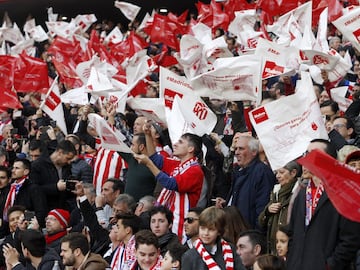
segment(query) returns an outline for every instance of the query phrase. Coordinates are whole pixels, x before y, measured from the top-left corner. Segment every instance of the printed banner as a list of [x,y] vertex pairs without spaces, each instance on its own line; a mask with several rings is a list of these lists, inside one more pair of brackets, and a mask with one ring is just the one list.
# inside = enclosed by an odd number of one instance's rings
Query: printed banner
[[328,137],[320,110],[318,102],[312,87],[312,82],[309,74],[302,71],[301,76],[302,79],[297,82],[297,90],[295,94],[288,96],[266,104],[251,111],[250,116],[251,123],[254,127],[267,156],[273,170],[281,168],[288,162],[302,155],[306,150],[309,143],[312,139],[319,138],[328,139]]

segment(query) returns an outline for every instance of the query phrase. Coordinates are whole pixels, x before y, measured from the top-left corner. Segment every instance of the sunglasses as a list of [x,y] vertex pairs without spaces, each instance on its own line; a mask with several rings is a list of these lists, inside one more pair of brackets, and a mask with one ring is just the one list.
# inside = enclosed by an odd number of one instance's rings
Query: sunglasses
[[196,220],[198,220],[198,218],[188,217],[184,219],[184,222],[188,222],[190,224],[194,222]]

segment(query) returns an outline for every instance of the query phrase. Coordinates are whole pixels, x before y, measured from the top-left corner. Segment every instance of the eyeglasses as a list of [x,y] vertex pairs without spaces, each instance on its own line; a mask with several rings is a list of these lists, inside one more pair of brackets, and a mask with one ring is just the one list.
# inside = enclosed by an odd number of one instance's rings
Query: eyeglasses
[[338,129],[345,127],[347,126],[344,124],[336,124],[332,126],[334,127],[333,128],[337,130]]
[[198,218],[188,217],[184,219],[184,222],[189,222],[187,223],[191,224],[196,220],[198,220]]

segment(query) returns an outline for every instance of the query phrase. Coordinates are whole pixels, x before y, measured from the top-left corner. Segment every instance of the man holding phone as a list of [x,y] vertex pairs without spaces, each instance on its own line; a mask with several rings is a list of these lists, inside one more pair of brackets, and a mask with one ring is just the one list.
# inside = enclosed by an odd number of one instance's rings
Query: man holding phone
[[43,193],[37,185],[32,183],[29,179],[30,170],[31,166],[30,161],[26,159],[15,159],[11,173],[12,181],[10,189],[6,199],[5,204],[3,215],[5,219],[7,214],[7,210],[14,205],[21,205],[25,207],[28,211],[34,211],[40,226],[43,227],[45,226],[45,219],[47,212],[45,195]]

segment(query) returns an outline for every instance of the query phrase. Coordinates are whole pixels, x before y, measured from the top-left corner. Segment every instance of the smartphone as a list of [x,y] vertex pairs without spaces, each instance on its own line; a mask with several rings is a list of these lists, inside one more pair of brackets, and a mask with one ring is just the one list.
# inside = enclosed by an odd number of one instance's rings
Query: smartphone
[[73,180],[67,180],[66,183],[66,190],[70,191],[74,191],[76,187],[77,181]]
[[35,216],[35,212],[31,211],[25,211],[24,214],[24,218],[25,220],[30,222],[32,218],[36,217]]

